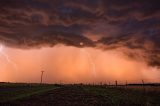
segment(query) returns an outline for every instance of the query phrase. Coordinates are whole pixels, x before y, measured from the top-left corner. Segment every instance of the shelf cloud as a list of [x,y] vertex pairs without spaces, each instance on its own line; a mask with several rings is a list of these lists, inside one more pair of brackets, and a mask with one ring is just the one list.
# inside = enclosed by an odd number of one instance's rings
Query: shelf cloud
[[[0,0],[0,42],[5,45],[9,47],[24,49],[40,48],[45,46],[49,46],[51,47],[57,44],[63,44],[68,46],[83,47],[91,47],[98,48],[104,50],[113,50],[118,49],[128,56],[133,59],[139,59],[139,56],[146,61],[148,65],[160,67],[160,5],[159,7],[160,1],[158,0],[140,0],[142,1],[136,0],[99,0],[39,0]],[[83,45],[80,44],[83,42]]]

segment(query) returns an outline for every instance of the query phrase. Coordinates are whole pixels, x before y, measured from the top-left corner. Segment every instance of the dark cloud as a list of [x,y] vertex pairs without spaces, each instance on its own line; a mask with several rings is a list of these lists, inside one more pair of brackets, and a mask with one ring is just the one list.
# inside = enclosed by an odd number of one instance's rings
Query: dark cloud
[[[160,0],[0,0],[0,41],[6,45],[11,47],[24,48],[28,48],[48,46],[53,46],[59,43],[72,46],[81,47],[80,42],[84,42],[84,46],[88,46],[92,47],[97,45],[102,44],[105,49],[115,49],[123,47],[130,49],[132,51],[137,50],[141,50],[142,54],[140,55],[141,56],[148,60],[148,64],[155,65],[159,65],[160,58],[158,54],[160,53],[160,40],[159,36],[160,32]],[[139,54],[134,55],[135,52],[127,52],[128,56],[133,57],[139,56]],[[92,41],[94,36],[96,38],[100,38],[97,43]]]
[[[7,29],[11,31],[10,32],[3,30],[4,31],[0,31],[2,35],[0,37],[0,41],[8,46],[12,47],[29,48],[45,46],[53,46],[59,43],[60,43],[71,46],[81,47],[80,42],[83,42],[85,45],[82,46],[89,46],[93,47],[94,45],[94,43],[93,42],[82,35],[81,34],[84,29],[88,29],[84,27],[75,25],[67,27],[59,25],[46,26],[42,25],[37,25],[39,26],[24,26],[13,28]],[[5,36],[2,36],[3,35]]]
[[157,35],[154,31],[154,34],[148,35],[145,34],[147,33],[129,33],[125,35],[121,35],[114,37],[105,37],[97,41],[98,45],[100,43],[107,46],[100,47],[104,49],[104,50],[113,49],[126,48],[128,50],[124,50],[122,49],[122,52],[126,54],[129,57],[133,59],[142,60],[147,61],[148,64],[154,66],[160,66],[160,37],[158,32]]

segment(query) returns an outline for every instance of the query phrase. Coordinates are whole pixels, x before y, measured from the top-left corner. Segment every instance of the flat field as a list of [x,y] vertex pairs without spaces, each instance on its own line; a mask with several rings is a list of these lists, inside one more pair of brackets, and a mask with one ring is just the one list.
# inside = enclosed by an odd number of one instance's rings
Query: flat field
[[114,86],[94,85],[87,85],[79,84],[71,85],[41,84],[43,85],[37,84],[26,84],[6,83],[1,83],[0,86],[0,105],[10,106],[14,105],[23,106],[160,106],[160,86],[145,86],[145,90],[143,86]]

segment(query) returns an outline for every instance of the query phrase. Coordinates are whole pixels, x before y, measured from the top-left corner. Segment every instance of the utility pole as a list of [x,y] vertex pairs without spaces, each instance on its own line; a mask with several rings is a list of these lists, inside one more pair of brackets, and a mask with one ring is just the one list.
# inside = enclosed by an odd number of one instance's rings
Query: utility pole
[[43,81],[43,75],[44,71],[41,71],[41,83],[40,81],[41,85]]

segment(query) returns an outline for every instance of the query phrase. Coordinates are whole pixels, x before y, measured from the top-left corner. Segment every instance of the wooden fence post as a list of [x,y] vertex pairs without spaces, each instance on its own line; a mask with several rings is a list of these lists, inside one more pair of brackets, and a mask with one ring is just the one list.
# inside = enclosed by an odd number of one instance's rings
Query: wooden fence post
[[144,80],[142,80],[142,84],[144,93],[145,93],[145,85]]
[[115,82],[116,87],[118,84],[117,79]]
[[128,84],[127,81],[126,79],[126,81],[126,89]]

